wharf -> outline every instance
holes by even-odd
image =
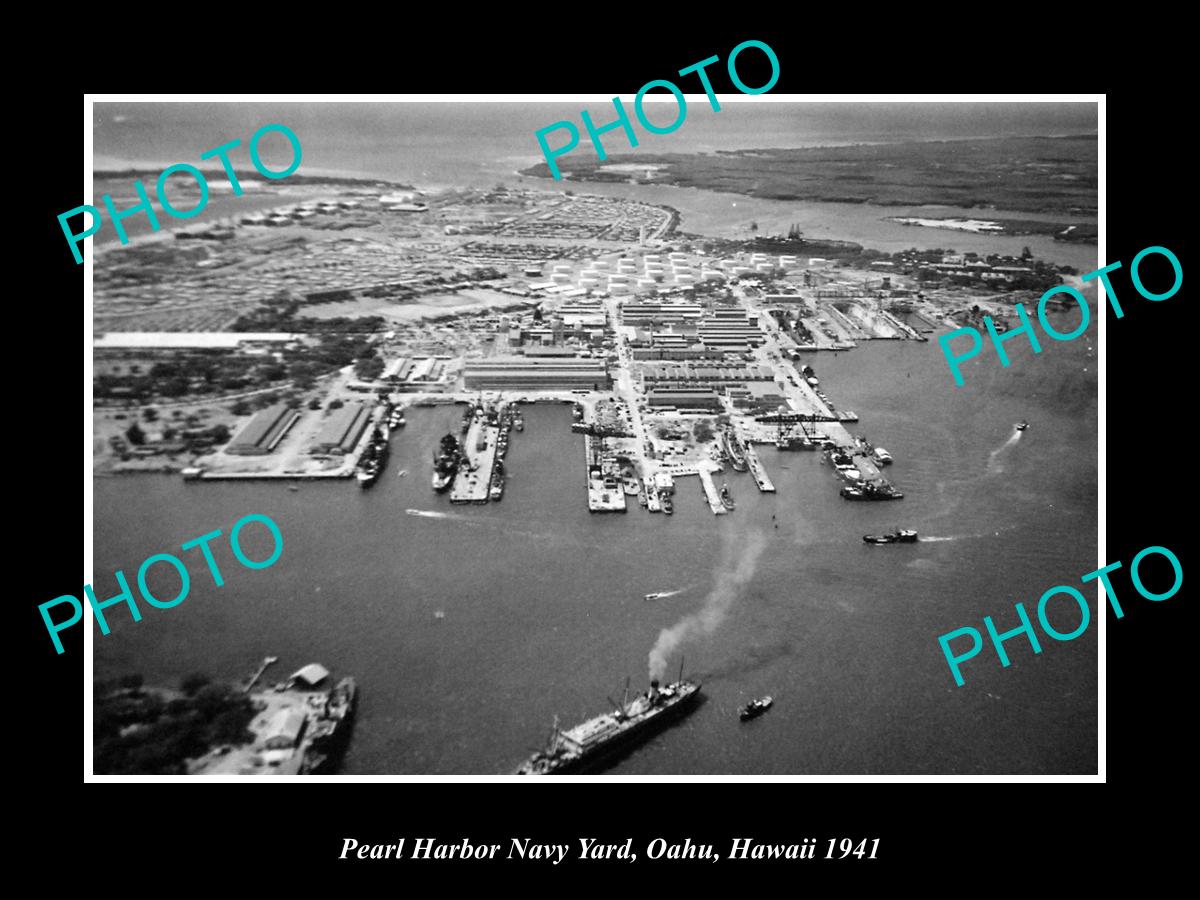
[[[483,504],[488,502],[492,472],[494,467],[499,428],[487,425],[482,418],[477,416],[471,423],[463,445],[463,451],[470,463],[461,466],[450,489],[450,502],[455,503],[472,503]],[[482,450],[476,450],[482,440],[484,445]]]
[[[335,470],[311,472],[281,472],[277,471],[245,472],[204,471],[194,476],[195,480],[311,480],[350,478],[355,475],[355,467],[351,465],[345,465]]]
[[[713,472],[720,471],[720,467],[713,462],[708,465],[700,465],[697,471],[711,510],[716,515],[725,515],[728,511],[721,500],[720,493],[712,479]]]
[[[606,473],[610,484],[605,484],[604,462],[598,465],[593,463],[592,436],[585,433],[584,440],[589,512],[627,512],[626,497],[621,480],[612,472]],[[615,462],[609,460],[607,464],[615,469]]]
[[[654,486],[652,477],[645,478],[646,490],[647,508],[649,512],[656,513],[661,511],[661,502],[657,491]]]
[[[767,473],[751,442],[745,441],[745,453],[749,469],[760,491],[766,493],[774,493],[776,490]]]

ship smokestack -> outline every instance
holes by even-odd
[[[650,682],[649,698],[652,702],[657,701],[659,694],[659,681],[655,679]]]

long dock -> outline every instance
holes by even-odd
[[[584,434],[584,440],[589,512],[627,512],[627,507],[623,486],[619,478],[612,476],[613,486],[605,485],[602,472],[593,472],[592,457],[592,435]],[[616,465],[608,460],[607,465]]]
[[[496,451],[496,444],[499,434],[499,427],[487,425],[481,417],[476,417],[472,422],[465,439],[464,451],[470,460],[473,468],[460,467],[450,491],[450,502],[455,503],[488,503],[490,486]],[[481,451],[476,449],[481,439],[485,445]]]
[[[774,493],[776,489],[767,474],[764,466],[750,442],[745,441],[745,453],[749,469],[760,491],[766,493]]]
[[[263,661],[260,666],[251,676],[249,680],[243,687],[243,693],[249,694],[268,667],[277,662],[277,657],[268,656]]]
[[[728,512],[721,500],[720,494],[713,481],[712,474],[717,468],[715,464],[709,465],[700,465],[698,473],[701,483],[711,509],[715,515],[723,515]]]

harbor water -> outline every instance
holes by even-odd
[[[732,515],[712,516],[697,478],[678,478],[674,516],[650,515],[634,503],[625,515],[592,515],[587,512],[582,436],[570,433],[570,406],[527,406],[525,431],[513,435],[505,467],[511,476],[500,504],[454,505],[430,488],[430,459],[438,439],[461,421],[461,405],[408,410],[408,426],[393,433],[391,458],[374,488],[363,491],[351,481],[303,484],[190,482],[165,474],[95,480],[95,587],[100,598],[116,594],[115,568],[133,580],[141,560],[220,527],[224,535],[213,547],[226,584],[214,587],[196,550],[184,554],[192,571],[192,594],[173,610],[143,608],[144,620],[131,624],[123,608],[112,607],[113,634],[95,637],[96,678],[141,672],[149,684],[173,684],[194,670],[234,681],[269,654],[281,657],[269,680],[314,661],[359,681],[360,705],[344,773],[509,773],[545,739],[556,715],[566,728],[619,701],[628,675],[634,691],[646,688],[649,655],[663,631],[698,613],[666,655],[671,679],[685,653],[687,674],[704,682],[705,703],[612,768],[611,773],[1085,773],[1097,770],[1097,624],[1069,644],[1044,639],[1036,657],[1021,636],[1006,643],[1014,665],[1003,669],[990,648],[964,666],[965,686],[956,688],[936,637],[992,614],[1000,631],[1017,626],[1014,601],[1032,610],[1044,590],[1096,569],[1096,360],[1091,335],[1032,354],[1014,339],[1007,370],[987,353],[966,369],[967,387],[955,390],[937,344],[885,342],[808,358],[834,402],[862,417],[851,430],[888,449],[897,462],[886,472],[906,496],[892,503],[845,503],[821,454],[758,448],[777,493],[759,494],[749,474],[723,473],[738,503]],[[255,572],[238,565],[225,541],[232,523],[250,512],[270,515],[283,531],[284,553],[272,568]],[[917,545],[867,546],[862,534],[914,527],[923,537]],[[737,707],[767,692],[777,701],[769,713],[749,724],[738,722]],[[164,565],[149,582],[168,598],[178,589]],[[1064,633],[1079,621],[1069,603],[1050,616]],[[246,529],[247,554],[262,559],[270,548],[256,545]],[[676,591],[653,602],[645,594]]]

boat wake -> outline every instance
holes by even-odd
[[[685,587],[669,591],[654,592],[655,599],[663,599],[675,596],[680,594],[689,589]]]
[[[988,470],[989,474],[996,474],[1004,472],[1003,462],[1000,458],[1003,453],[1020,441],[1023,432],[1015,430],[1013,433],[1003,445],[990,453],[988,463]]]
[[[405,510],[406,515],[430,518],[441,519],[457,519],[458,517],[448,513],[437,511],[424,510],[409,508]]]
[[[960,539],[955,536],[921,536],[919,540],[921,543],[936,542],[946,542]]]

